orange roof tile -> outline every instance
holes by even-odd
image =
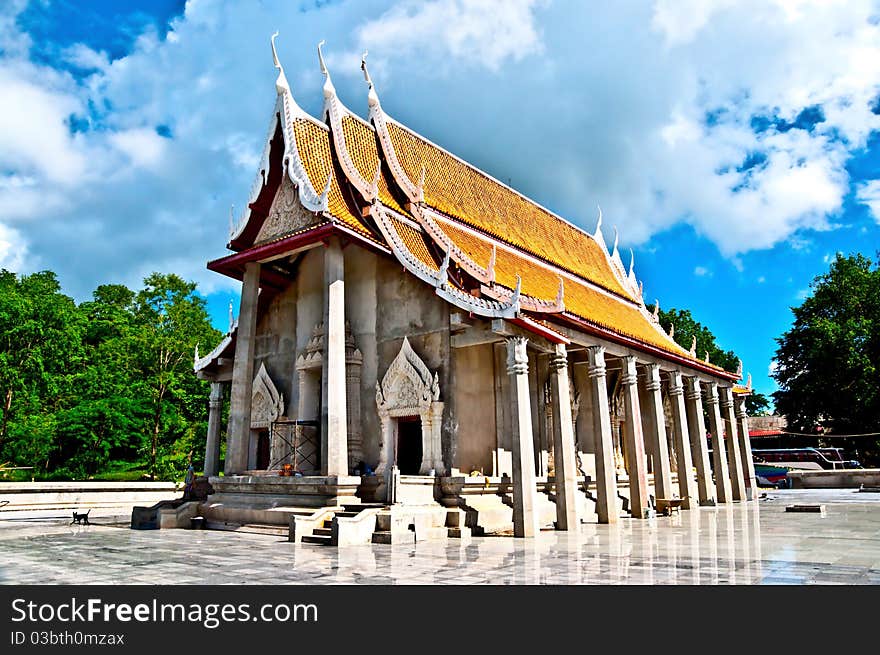
[[[378,149],[375,132],[371,127],[349,114],[345,114],[342,118],[342,126],[345,144],[351,158],[363,179],[372,183],[379,161]],[[400,213],[406,215],[410,214],[398,202],[390,190],[389,182],[386,176],[386,171],[383,166],[378,185],[380,202]]]
[[[633,303],[609,295],[587,285],[565,276],[536,261],[517,254],[503,247],[496,247],[496,282],[510,289],[516,288],[516,274],[521,276],[521,293],[540,299],[551,301],[557,296],[560,276],[564,278],[564,302],[566,311],[580,318],[621,335],[633,338],[672,353],[692,359],[687,351],[659,333],[649,320]],[[488,263],[492,247],[490,240],[444,221],[440,226],[454,242],[474,260],[482,264]]]
[[[333,169],[329,131],[311,120],[297,119],[293,121],[293,130],[298,151],[313,188],[319,193],[323,192],[329,175]],[[343,196],[337,176],[334,171],[328,195],[328,208],[331,215],[355,230],[368,236],[372,239],[376,238],[372,231],[364,222],[362,218],[351,211]]]
[[[428,238],[422,231],[415,228],[405,222],[392,217],[389,217],[395,229],[411,253],[432,270],[436,271],[440,268],[432,255],[431,255]]]
[[[425,170],[424,197],[428,205],[469,225],[622,296],[631,298],[611,269],[605,251],[592,237],[559,217],[393,121],[387,121],[388,131],[396,155],[410,180],[419,181],[423,165]]]

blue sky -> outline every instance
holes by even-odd
[[[790,325],[791,313],[836,252],[875,254],[880,242],[880,2],[867,0],[663,0],[623,3],[510,0],[502,11],[486,0],[192,1],[12,0],[0,6],[0,266],[17,271],[56,270],[66,290],[81,301],[99,283],[114,281],[136,286],[152,270],[173,271],[200,283],[218,328],[227,328],[228,301],[237,297],[236,284],[205,270],[205,261],[225,254],[230,205],[242,207],[255,174],[275,95],[268,36],[277,28],[279,52],[299,105],[318,116],[322,102],[315,44],[326,38],[325,54],[340,96],[353,111],[366,115],[366,91],[357,63],[366,48],[383,105],[391,115],[586,229],[594,229],[597,203],[602,205],[608,243],[617,225],[623,248],[632,248],[647,300],[659,299],[662,307],[688,308],[715,333],[722,347],[737,351],[760,392],[775,389],[769,373],[776,338]]]

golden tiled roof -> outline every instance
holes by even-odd
[[[688,352],[658,332],[641,311],[632,303],[609,295],[568,277],[564,277],[564,297],[565,311],[596,325],[621,335],[636,339],[677,355],[690,357]],[[517,274],[521,277],[521,293],[540,299],[550,301],[555,299],[558,291],[560,274],[544,265],[499,246],[496,250],[495,270],[497,283],[511,289],[515,288]],[[441,229],[469,256],[482,265],[488,263],[493,245],[485,238],[446,222],[442,222]]]
[[[425,169],[424,197],[428,205],[467,224],[626,298],[632,298],[611,270],[606,254],[594,239],[567,222],[393,121],[387,121],[388,130],[395,153],[410,180],[416,183]]]
[[[369,183],[373,182],[379,159],[375,131],[370,127],[351,115],[345,114],[341,120],[345,144],[350,156],[362,178]],[[378,184],[380,202],[400,213],[406,215],[410,215],[398,202],[390,190],[389,182],[386,178],[386,172],[384,167]]]
[[[435,259],[431,255],[427,236],[421,231],[416,229],[407,223],[392,217],[389,217],[398,234],[407,246],[408,250],[430,269],[436,271],[440,269]]]
[[[297,119],[292,122],[296,145],[312,186],[319,194],[323,192],[327,182],[328,176],[333,169],[329,131],[311,120]],[[375,239],[374,235],[360,217],[351,211],[344,199],[337,175],[334,171],[328,195],[328,210],[334,217],[357,231]]]

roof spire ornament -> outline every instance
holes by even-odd
[[[752,376],[750,372],[748,374],[747,383],[747,387],[751,392],[752,386]]]
[[[692,338],[692,342],[690,350],[690,353],[692,357],[696,357],[696,352],[697,340],[695,334]]]
[[[229,334],[233,331],[234,326],[233,305],[232,299],[231,301],[230,299],[228,311],[229,327]]]
[[[593,236],[595,240],[603,249],[607,249],[604,238],[601,228],[602,224],[602,213],[601,206],[597,205],[598,213],[598,217],[595,230]]]
[[[743,371],[743,364],[742,359],[738,359],[738,363],[736,371],[737,379],[742,379]]]
[[[709,352],[707,351],[705,351],[705,356],[704,361],[707,363],[709,363]]]
[[[419,202],[424,202],[424,189],[425,185],[426,169],[424,163],[421,168],[420,176],[417,188]]]
[[[322,47],[326,41],[322,39],[317,46],[319,62],[321,72],[325,77],[325,81],[323,87],[323,91],[325,99],[328,99],[336,95],[336,91],[325,63],[322,52]]]
[[[619,234],[616,226],[613,227],[615,237],[614,240],[612,252],[612,258],[615,258],[615,255],[619,260],[618,242],[619,244]]]
[[[564,278],[560,276],[559,279],[559,285],[557,295],[555,300],[556,305],[561,311],[564,306]]]
[[[487,275],[490,285],[493,285],[495,282],[495,268],[497,253],[497,249],[495,244],[493,243],[489,261],[487,267]]]
[[[674,323],[671,323],[670,326],[669,333],[668,333],[670,338],[674,338],[675,330]]]
[[[653,312],[653,319],[655,323],[659,323],[659,300],[655,300],[655,304]]]
[[[278,76],[276,79],[276,90],[278,93],[289,92],[290,88],[283,69],[278,57],[275,44],[275,40],[280,33],[276,30],[270,39],[274,66],[279,72]]]
[[[194,363],[196,363],[200,360],[199,354],[198,341],[195,346],[194,355]]]
[[[448,270],[450,262],[450,253],[448,249],[446,252],[438,274],[439,281],[437,286],[440,288],[446,287],[448,280]]]
[[[521,293],[521,278],[517,273],[516,278],[517,280],[514,292],[511,299],[510,305],[516,308],[518,312]]]
[[[368,98],[368,103],[371,108],[380,106],[379,99],[374,87],[374,85],[368,71],[366,63],[366,59],[368,52],[366,49],[362,55],[361,63],[361,67],[365,80],[369,87]]]

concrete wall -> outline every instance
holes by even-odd
[[[455,381],[454,396],[455,414],[447,417],[457,433],[458,448],[453,466],[465,474],[477,469],[490,476],[493,471],[493,453],[496,447],[496,424],[495,367],[493,347],[490,343],[471,347],[452,349]]]

